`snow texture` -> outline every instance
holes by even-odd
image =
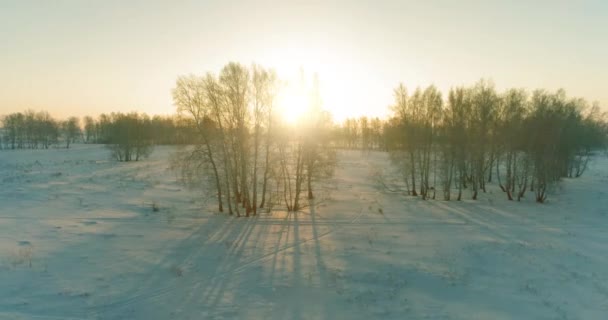
[[[335,177],[324,185],[317,202],[298,214],[273,211],[254,218],[238,218],[212,212],[217,207],[213,198],[179,184],[176,174],[168,169],[172,147],[158,147],[149,160],[130,163],[114,163],[103,146],[77,145],[72,149],[0,151],[0,319],[495,319],[604,319],[608,313],[608,162],[604,156],[597,156],[582,179],[565,179],[551,194],[547,204],[535,204],[531,195],[521,202],[509,201],[494,184],[476,201],[425,201],[396,192],[400,177],[392,169],[386,154],[377,152],[341,151]]]

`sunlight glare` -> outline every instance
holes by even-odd
[[[308,107],[308,100],[306,96],[302,90],[297,90],[294,88],[289,88],[279,96],[279,101],[280,111],[284,119],[289,123],[296,123],[302,116],[306,111]]]
[[[330,112],[336,120],[340,121],[349,116],[357,116],[347,106],[352,104],[348,99],[352,96],[345,93],[355,87],[353,77],[349,76],[348,63],[336,56],[336,52],[331,50],[315,48],[297,48],[288,46],[282,49],[275,49],[262,61],[275,68],[280,77],[287,80],[278,101],[286,122],[295,123],[304,114],[311,104],[311,96],[315,74],[318,76],[320,98],[322,103],[321,108]]]

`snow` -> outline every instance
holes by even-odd
[[[566,179],[551,195],[547,204],[535,204],[531,196],[521,202],[510,202],[494,185],[476,201],[425,201],[385,189],[382,184],[395,186],[399,180],[386,154],[377,152],[341,151],[335,177],[318,192],[318,202],[299,214],[275,211],[252,218],[236,218],[213,212],[215,201],[181,185],[167,162],[174,148],[158,146],[149,160],[131,163],[114,163],[103,146],[77,145],[72,149],[0,151],[0,319],[467,319],[603,319],[608,312],[608,234],[605,230],[608,217],[608,159],[598,156],[582,179]],[[152,203],[161,209],[153,212]]]

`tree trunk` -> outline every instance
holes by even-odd
[[[498,182],[499,186],[504,193],[506,190],[502,183],[500,175],[499,166],[500,168],[500,158],[501,157],[497,156],[496,161],[496,175]],[[508,180],[508,177],[507,178]]]
[[[415,162],[414,155],[413,151],[410,151],[410,169],[412,185],[411,184],[412,190],[412,196],[417,196],[415,180]]]
[[[207,150],[208,156],[212,165],[212,167],[214,174],[216,182],[216,185],[218,197],[218,208],[219,212],[223,212],[222,190],[219,175],[215,161],[213,157],[212,151],[207,137],[205,133],[203,136]]]
[[[253,188],[252,193],[252,198],[253,198],[251,207],[254,217],[257,213],[257,164],[259,144],[259,125],[257,125],[255,129],[254,154],[253,165],[252,188]]]
[[[308,195],[308,199],[310,200],[314,198],[313,195],[311,182],[311,178],[312,174],[310,171],[311,170],[310,167],[307,173],[307,181]]]
[[[268,173],[270,154],[270,143],[271,123],[270,116],[269,114],[269,119],[267,133],[266,150],[265,161],[265,165],[263,178],[262,195],[260,206],[262,209],[265,205],[266,197],[266,193],[268,177]]]

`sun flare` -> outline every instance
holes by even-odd
[[[320,108],[330,113],[335,121],[340,122],[349,117],[355,117],[360,115],[352,107],[357,104],[353,99],[353,95],[348,93],[353,90],[357,90],[358,86],[350,70],[351,68],[349,62],[336,56],[336,52],[327,49],[310,47],[306,48],[286,47],[282,49],[274,49],[263,61],[276,70],[281,78],[285,79],[285,83],[277,100],[285,120],[290,123],[294,123],[305,114],[315,99],[312,95],[316,92]]]
[[[303,117],[311,105],[311,96],[312,88],[302,68],[301,68],[297,76],[293,76],[283,83],[284,86],[277,97],[280,110],[282,116],[285,121],[292,124],[295,123]]]
[[[303,93],[296,90],[289,90],[283,94],[279,97],[279,101],[280,111],[284,119],[289,123],[294,123],[298,121],[305,113],[308,107],[308,103],[307,98]]]

